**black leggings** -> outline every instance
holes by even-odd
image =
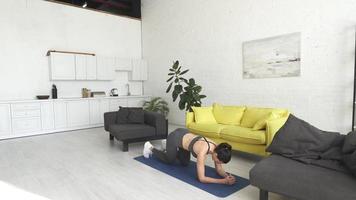
[[[155,148],[153,148],[152,153],[153,151],[153,155],[162,161],[168,164],[173,164],[177,158],[183,166],[187,166],[189,164],[190,160],[190,152],[184,149],[183,148],[182,144],[183,136],[188,133],[188,129],[179,128],[177,129],[168,135],[166,145],[166,150],[164,151],[159,150]]]

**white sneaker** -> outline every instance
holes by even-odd
[[[148,141],[146,142],[145,142],[143,151],[143,155],[145,158],[149,158],[150,155],[152,155],[152,151],[153,145]]]

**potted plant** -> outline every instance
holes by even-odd
[[[160,97],[154,97],[150,99],[152,100],[146,101],[144,101],[143,105],[143,109],[147,111],[157,112],[162,114],[167,118],[169,112],[168,103]]]
[[[175,102],[179,96],[179,101],[178,105],[180,110],[192,111],[192,106],[200,107],[202,103],[201,99],[206,98],[206,95],[200,94],[202,90],[202,87],[195,82],[194,78],[191,78],[187,79],[182,76],[187,73],[189,71],[188,69],[184,70],[183,71],[182,66],[179,65],[179,61],[178,60],[173,63],[173,65],[169,70],[167,83],[169,83],[168,87],[167,88],[166,93],[169,93],[173,87],[172,94],[173,102]]]

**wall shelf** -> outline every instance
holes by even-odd
[[[49,55],[53,52],[54,53],[63,53],[72,54],[87,55],[95,56],[95,55],[94,53],[78,52],[68,51],[52,50],[48,50],[46,54],[46,56],[51,56]]]

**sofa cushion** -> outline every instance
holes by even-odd
[[[342,149],[343,153],[347,154],[356,151],[356,133],[354,130],[353,132],[349,132],[346,136],[344,140],[343,148]]]
[[[128,119],[127,118],[129,114],[129,109],[125,107],[121,107],[121,105],[117,113],[116,118],[116,123],[119,124],[126,124],[128,123]]]
[[[217,124],[217,123],[213,114],[212,109],[213,111],[212,107],[192,107],[194,114],[195,122],[201,124],[199,123],[206,124]]]
[[[266,142],[266,134],[265,130],[260,130],[254,131],[250,128],[247,128],[239,126],[235,126],[229,125],[230,126],[226,126],[222,129],[220,134],[221,138],[225,139],[229,141],[236,142],[251,144],[265,144]]]
[[[271,108],[263,108],[247,107],[242,118],[241,122],[241,126],[251,128],[255,125],[257,121],[267,116],[272,112],[281,117],[285,115],[285,114],[289,112],[285,109]]]
[[[119,124],[131,124],[129,123],[136,124],[143,124],[144,122],[144,112],[142,108],[140,107],[121,107],[121,105],[117,114],[116,123]]]
[[[348,154],[343,156],[343,162],[345,165],[354,176],[356,177],[356,151],[352,152],[354,153]]]
[[[109,126],[110,133],[115,136],[118,140],[123,140],[140,138],[145,137],[154,136],[156,132],[156,129],[153,127],[148,125],[142,124],[115,124]]]
[[[256,122],[253,127],[252,130],[262,130],[266,128],[267,121],[279,118],[281,116],[277,114],[273,111],[268,115],[267,115],[261,119]]]
[[[188,127],[188,129],[195,133],[197,133],[204,136],[208,137],[219,138],[220,136],[220,134],[221,130],[227,125],[217,124],[204,124],[194,123],[190,123]]]
[[[140,108],[129,108],[129,113],[127,119],[128,119],[128,123],[133,124],[144,124],[144,112],[143,108],[139,107]]]
[[[239,125],[245,109],[247,109],[243,106],[225,106],[215,103],[214,102],[213,109],[213,113],[216,120],[218,124],[235,125]]]
[[[241,122],[241,126],[251,128],[255,125],[257,121],[267,116],[271,113],[273,109],[269,108],[263,108],[247,107],[243,115]]]
[[[251,184],[262,189],[273,192],[278,193],[297,199],[324,200],[334,200],[339,199],[346,200],[352,200],[356,199],[356,192],[355,188],[356,184],[356,179],[348,174],[312,165],[309,165],[280,156],[274,155],[264,159],[255,165],[250,171],[250,180]]]

